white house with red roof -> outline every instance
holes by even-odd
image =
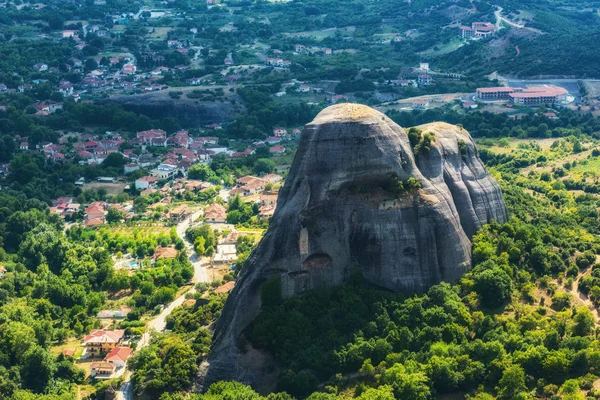
[[[285,153],[285,148],[281,146],[271,146],[269,150],[271,154],[281,154]]]
[[[133,64],[127,63],[129,64],[125,64],[122,68],[122,73],[128,75],[135,74],[137,70],[137,67]]]
[[[135,181],[135,186],[137,190],[145,190],[149,188],[155,188],[157,183],[160,180],[157,177],[145,176],[140,178]]]
[[[150,143],[155,139],[159,139],[166,140],[166,131],[165,131],[161,129],[149,129],[151,130],[141,131],[137,132],[136,137],[142,140],[144,144],[145,143]]]
[[[110,352],[105,356],[104,361],[113,364],[117,368],[121,368],[125,366],[127,361],[132,354],[133,349],[128,347],[115,347],[110,350]]]

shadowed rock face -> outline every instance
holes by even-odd
[[[152,118],[159,119],[170,117],[174,118],[188,126],[199,126],[222,123],[232,119],[237,115],[232,104],[228,103],[216,103],[198,102],[187,100],[178,100],[169,98],[165,93],[157,92],[143,94],[117,97],[108,99],[98,100],[99,104],[121,104],[125,110],[143,114]]]
[[[420,292],[441,281],[456,282],[471,266],[471,236],[492,218],[505,223],[508,215],[499,186],[484,168],[470,135],[458,127],[443,123],[430,124],[418,127],[424,132],[434,132],[435,138],[430,151],[414,154],[405,131],[382,113],[362,105],[340,104],[325,109],[305,128],[287,180],[280,193],[276,211],[266,235],[249,258],[217,324],[212,352],[200,375],[198,390],[217,380],[234,379],[268,390],[268,377],[274,374],[272,362],[263,361],[249,362],[240,340],[243,330],[250,324],[260,307],[259,285],[274,277],[280,277],[283,297],[289,297],[323,286],[339,285],[348,278],[352,269],[359,268],[370,283],[395,291]],[[393,190],[394,182],[405,181],[413,177],[420,185],[420,189]]]

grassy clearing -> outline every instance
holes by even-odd
[[[155,27],[157,28],[153,28],[153,32],[149,33],[145,36],[149,39],[166,40],[167,38],[168,32],[169,32],[174,29],[173,28],[167,27]]]
[[[294,33],[290,33],[286,35],[293,37],[302,37],[309,38],[307,37],[313,38],[316,40],[322,40],[328,38],[335,37],[337,30],[344,36],[352,35],[356,28],[354,27],[346,27],[344,28],[330,28],[322,30],[309,31]]]
[[[584,174],[587,174],[592,176],[600,176],[600,158],[591,158],[591,159],[580,161],[575,167],[570,169],[570,175],[574,177],[579,177]]]
[[[553,143],[559,139],[551,138],[547,139],[509,139],[509,145],[505,147],[496,144],[492,146],[487,146],[483,144],[483,140],[477,140],[478,146],[484,147],[496,153],[501,154],[508,154],[513,150],[518,148],[519,144],[527,144],[533,142],[539,145],[543,151],[549,151]]]
[[[429,49],[422,53],[422,55],[427,56],[437,56],[447,54],[452,52],[456,50],[465,44],[465,43],[462,39],[457,37],[457,38],[452,39],[449,43],[443,44],[438,45],[433,48]]]
[[[57,355],[61,354],[65,350],[75,350],[74,357],[76,359],[80,357],[83,352],[83,347],[80,340],[76,338],[70,338],[64,343],[51,347],[50,350],[53,354]]]
[[[105,189],[108,195],[114,195],[122,193],[127,185],[123,183],[105,183],[93,182],[87,184],[83,186],[83,191]]]

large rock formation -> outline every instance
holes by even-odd
[[[325,109],[305,128],[287,180],[280,193],[276,211],[266,235],[249,258],[217,324],[212,353],[199,379],[200,389],[217,380],[234,379],[262,388],[274,366],[243,341],[243,332],[260,309],[260,285],[275,276],[281,279],[283,297],[289,297],[321,286],[342,284],[353,269],[360,269],[365,279],[375,285],[395,291],[420,292],[441,281],[456,282],[471,266],[471,236],[484,224],[493,219],[504,222],[508,215],[499,186],[483,166],[471,137],[464,129],[443,122],[419,126],[421,132],[435,135],[429,150],[417,144],[414,151],[404,130],[383,114],[368,107],[354,104],[340,104]]]
[[[148,116],[155,119],[159,119],[170,117],[174,118],[186,126],[190,126],[195,127],[226,122],[234,118],[237,114],[233,105],[228,101],[222,103],[197,101],[186,97],[183,94],[180,99],[173,99],[169,97],[167,91],[157,91],[148,93],[133,95],[115,97],[99,100],[99,104],[121,104],[125,110],[134,112]]]

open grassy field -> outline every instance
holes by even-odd
[[[313,38],[316,40],[322,40],[328,38],[335,37],[337,30],[344,36],[351,36],[356,28],[352,26],[351,27],[339,28],[332,28],[320,30],[291,33],[287,34],[287,36],[294,37]]]
[[[169,27],[155,27],[157,28],[153,28],[153,32],[149,33],[145,36],[149,39],[160,40],[166,40],[169,31],[173,30],[173,28]]]
[[[581,161],[574,167],[570,171],[570,175],[574,177],[581,177],[584,173],[593,177],[596,176],[600,176],[600,158],[592,158],[585,160]]]
[[[456,37],[451,40],[450,42],[443,44],[438,45],[421,53],[422,56],[430,57],[444,55],[452,52],[463,46],[465,42],[462,38]]]
[[[484,147],[496,153],[501,154],[506,154],[517,148],[521,143],[527,144],[528,143],[533,142],[537,144],[544,150],[548,150],[557,139],[553,138],[543,139],[516,139],[512,138],[514,139],[509,139],[509,145],[505,147],[498,145],[488,146],[484,146],[481,141],[477,141],[478,146]]]
[[[92,182],[83,186],[83,191],[94,190],[104,189],[110,195],[114,195],[122,193],[127,185],[124,183],[106,183]]]
[[[75,338],[71,338],[64,343],[54,346],[53,345],[50,349],[51,352],[57,355],[61,354],[65,350],[75,350],[74,357],[76,360],[83,352],[83,348],[81,344],[81,340]]]

